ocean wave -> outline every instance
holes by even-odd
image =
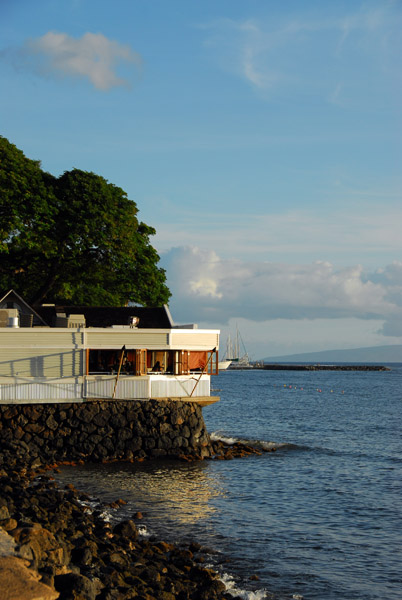
[[[229,445],[233,445],[238,443],[264,449],[266,450],[277,449],[290,446],[295,446],[291,444],[262,440],[248,439],[240,437],[230,436],[221,431],[215,431],[210,434],[211,441],[221,441]]]
[[[212,441],[221,441],[229,445],[233,445],[239,443],[268,451],[273,449],[278,450],[298,452],[316,452],[330,455],[347,453],[341,449],[333,449],[321,446],[308,445],[289,442],[278,442],[233,436],[231,436],[220,430],[211,433],[210,437]]]
[[[227,573],[223,573],[220,577],[221,581],[225,584],[227,592],[237,598],[242,598],[242,600],[265,600],[272,597],[265,589],[256,590],[254,591],[242,589],[238,587],[233,577]]]

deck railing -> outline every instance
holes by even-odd
[[[112,375],[106,376],[91,375],[93,376],[54,379],[48,378],[36,378],[4,377],[0,378],[0,404],[47,403],[80,402],[93,399],[112,399],[117,377]],[[170,398],[193,399],[210,396],[210,375],[178,376],[158,374],[151,374],[143,377],[123,376],[118,378],[114,399],[136,399],[147,400],[153,398]],[[198,378],[200,382],[196,385]]]

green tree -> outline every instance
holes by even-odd
[[[167,302],[170,296],[164,270],[158,267],[159,256],[150,243],[150,237],[156,230],[137,220],[138,209],[121,188],[109,183],[102,176],[76,169],[66,172],[58,178],[42,171],[38,162],[27,159],[23,153],[5,139],[0,137],[0,285],[3,290],[14,288],[32,304],[48,301],[70,304],[95,305],[123,305],[132,302],[150,306]]]
[[[6,139],[0,136],[0,250],[7,253],[17,236],[28,247],[35,245],[37,238],[41,233],[43,222],[46,216],[51,217],[52,203],[48,201],[48,192],[39,161],[34,161],[25,157],[23,153]]]

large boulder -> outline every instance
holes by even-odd
[[[40,575],[28,568],[29,562],[23,559],[13,556],[0,557],[0,582],[1,596],[2,600],[55,600],[59,598],[59,593],[50,587],[44,584],[39,581]]]

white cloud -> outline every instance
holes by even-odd
[[[303,85],[310,88],[321,89],[324,97],[340,105],[344,102],[340,93],[346,88],[352,89],[355,83],[355,73],[352,67],[352,75],[340,84],[337,79],[340,69],[345,75],[352,60],[364,61],[366,56],[371,69],[375,69],[375,64],[380,57],[379,64],[384,61],[380,68],[389,70],[391,64],[398,66],[394,56],[398,54],[401,17],[397,3],[388,2],[379,7],[375,3],[363,5],[358,11],[341,13],[336,5],[327,17],[305,18],[290,17],[287,21],[277,22],[275,18],[238,20],[222,19],[204,27],[211,33],[205,45],[214,51],[218,61],[224,69],[241,77],[257,90],[271,93],[279,87],[290,85],[294,90]],[[332,62],[338,66],[332,70]],[[305,76],[313,72],[313,77]]]
[[[167,269],[168,283],[173,294],[172,307],[175,318],[187,322],[191,321],[224,324],[235,318],[241,318],[255,322],[280,319],[290,320],[343,319],[373,320],[379,323],[384,322],[381,334],[395,337],[402,336],[402,263],[396,263],[371,274],[365,273],[361,266],[336,269],[331,263],[319,261],[308,265],[261,262],[247,262],[231,259],[221,259],[214,251],[205,251],[192,247],[173,248],[162,257],[162,265]]]
[[[141,63],[141,57],[128,46],[109,39],[100,33],[86,33],[80,38],[75,38],[65,33],[50,31],[41,37],[28,40],[17,53],[13,52],[14,62],[17,56],[25,68],[31,68],[40,75],[67,76],[88,79],[96,89],[105,91],[118,86],[128,86],[129,82],[126,78],[120,77],[117,73],[118,68],[123,64],[139,67]]]

